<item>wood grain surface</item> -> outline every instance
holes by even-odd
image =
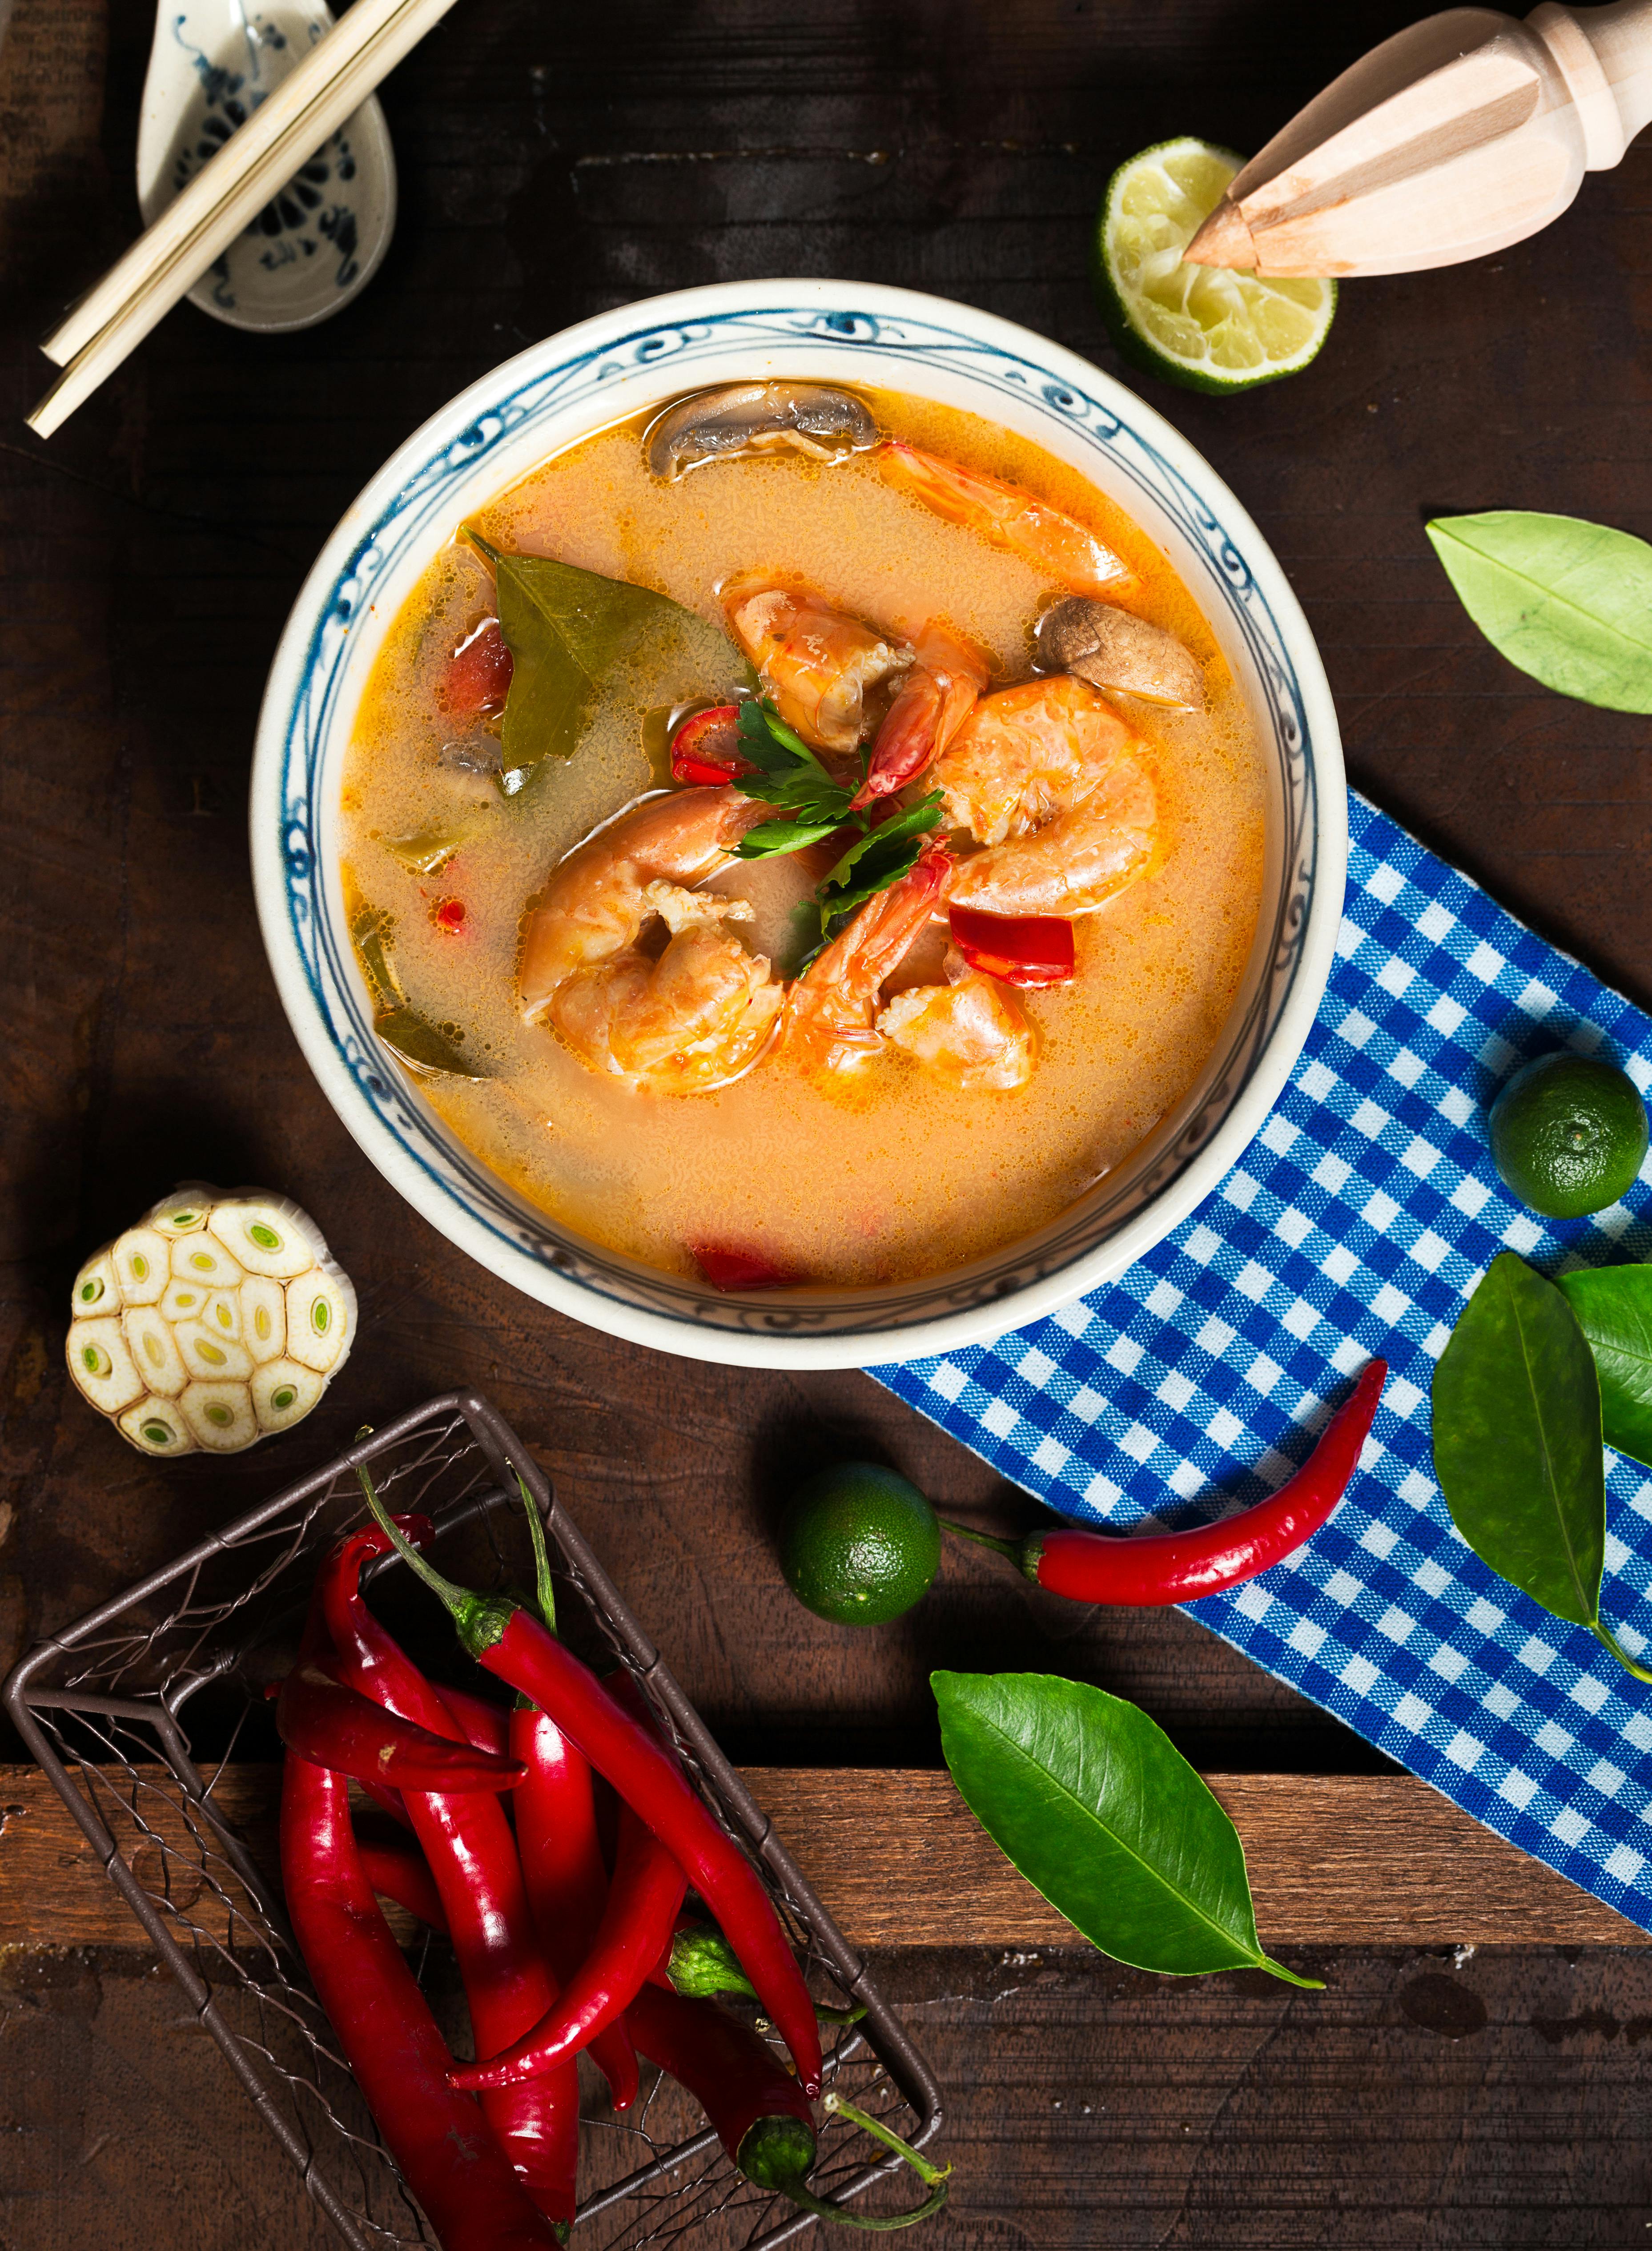
[[[384,90],[403,184],[397,237],[374,285],[331,325],[285,339],[244,336],[182,308],[49,447],[19,424],[49,375],[33,341],[131,235],[137,100],[155,14],[138,0],[12,0],[0,61],[0,904],[6,931],[0,1167],[0,1663],[396,1409],[461,1380],[487,1389],[537,1451],[688,1691],[747,1765],[933,1768],[932,1666],[1059,1669],[1137,1699],[1207,1770],[1383,1780],[1386,1763],[1179,1615],[1084,1616],[956,1549],[924,1606],[877,1633],[823,1627],[790,1601],[771,1559],[771,1514],[800,1464],[866,1454],[896,1463],[952,1506],[1006,1527],[1034,1513],[985,1468],[858,1375],[786,1378],[677,1363],[612,1343],[510,1295],[409,1214],[356,1152],[310,1080],[280,1015],[254,927],[243,811],[259,693],[285,613],[322,537],[389,450],[465,383],[522,344],[604,307],[697,280],[812,273],[929,287],[1026,322],[1119,374],[1086,281],[1091,221],[1110,169],[1147,142],[1191,130],[1248,150],[1424,0],[467,0]],[[1645,1951],[1397,1954],[1338,1951],[1325,1998],[1142,1979],[1083,1956],[898,1953],[895,1976],[948,2088],[959,2185],[946,2245],[1640,2245],[1652,2214],[1642,2059],[1652,1987]],[[1282,558],[1326,656],[1356,783],[1519,912],[1645,1003],[1652,1001],[1652,878],[1647,723],[1555,700],[1495,657],[1463,617],[1426,547],[1426,513],[1503,506],[1555,508],[1652,533],[1652,147],[1586,185],[1559,227],[1479,267],[1348,287],[1326,350],[1307,376],[1234,400],[1202,400],[1125,374],[1215,462]],[[132,1954],[10,1957],[1,1990],[0,2242],[6,2251],[312,2244],[321,2232],[177,2004]],[[77,1401],[60,1367],[67,1285],[79,1257],[182,1175],[280,1185],[315,1210],[362,1292],[362,1343],[321,1412],[286,1440],[227,1465],[141,1461]],[[1325,1878],[1386,1836],[1377,1793],[1321,1830]],[[1461,1880],[1503,1898],[1503,1848],[1468,1832]],[[1372,1858],[1368,1935],[1412,1876]]]
[[[1207,1777],[1243,1838],[1260,1929],[1268,1947],[1531,1943],[1645,1946],[1647,1935],[1578,1887],[1496,1839],[1415,1777],[1285,1777],[1262,1774]],[[860,1949],[1076,1947],[1082,1936],[1021,1877],[977,1824],[945,1774],[930,1769],[744,1769],[743,1778],[837,1924]],[[103,1859],[38,1768],[0,1767],[0,1947],[149,1947],[143,1929],[107,1877]],[[246,1904],[240,1885],[227,1880],[221,1900],[201,1875],[202,1845],[217,1842],[197,1813],[185,1822],[176,1783],[158,1765],[117,1783],[77,1776],[123,1859],[157,1903],[226,1944]],[[280,1767],[231,1763],[211,1777],[211,1803],[274,1883]],[[393,1915],[400,1936],[411,1935],[409,1918]]]

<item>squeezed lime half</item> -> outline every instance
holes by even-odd
[[[1095,273],[1102,310],[1116,344],[1137,364],[1170,381],[1206,392],[1241,391],[1298,371],[1316,357],[1330,327],[1336,306],[1336,282],[1325,278],[1261,278],[1253,274],[1185,264],[1181,253],[1246,160],[1203,141],[1186,136],[1154,145],[1121,165],[1111,177],[1098,220]]]

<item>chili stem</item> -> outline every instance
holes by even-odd
[[[817,2196],[799,2178],[778,2184],[779,2192],[805,2211],[827,2222],[870,2232],[894,2232],[911,2227],[937,2213],[947,2202],[948,2188],[944,2180],[920,2206],[908,2212],[885,2217],[855,2213],[834,2201]]]
[[[858,2108],[835,2091],[828,2091],[822,2099],[822,2109],[829,2114],[836,2114],[880,2141],[908,2162],[927,2185],[932,2186],[946,2180],[953,2168],[936,2165],[883,2122]]]
[[[486,1598],[461,1587],[439,1574],[408,1541],[386,1510],[364,1465],[358,1465],[356,1473],[371,1514],[403,1560],[444,1604],[455,1622],[461,1642],[473,1657],[493,1646],[501,1637],[518,1607],[508,1600]]]
[[[536,1502],[519,1469],[512,1465],[522,1499],[528,1522],[529,1535],[534,1556],[537,1601],[542,1620],[548,1631],[556,1632],[556,1598],[543,1522]]]
[[[944,1529],[967,1541],[992,1548],[1020,1567],[1023,1543],[989,1534],[944,1519],[937,1519]]]
[[[1652,1684],[1652,1672],[1628,1655],[1598,1617],[1591,1624],[1591,1630],[1603,1645],[1619,1661],[1632,1676],[1642,1682]]]

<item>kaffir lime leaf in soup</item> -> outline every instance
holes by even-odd
[[[1273,277],[1185,263],[1182,253],[1245,161],[1212,144],[1185,135],[1148,149],[1119,167],[1110,179],[1098,221],[1093,267],[1103,316],[1120,351],[1146,371],[1185,387],[1214,393],[1247,390],[1299,371],[1316,357],[1329,329],[1336,305],[1336,282],[1325,278]]]
[[[938,1568],[941,1543],[939,1523],[926,1497],[899,1473],[877,1465],[851,1462],[821,1472],[795,1493],[782,1523],[779,1547],[782,1572],[796,1597],[816,1615],[837,1624],[869,1624],[887,1622],[908,1611],[927,1592]]]
[[[1636,1180],[1649,1146],[1648,1118],[1641,1096],[1624,1071],[1600,1058],[1562,1052],[1539,1057],[1516,1073],[1504,1085],[1490,1112],[1490,1139],[1494,1161],[1507,1188],[1534,1210],[1551,1218],[1578,1218],[1598,1211],[1621,1199]]]

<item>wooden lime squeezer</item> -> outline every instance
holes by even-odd
[[[1432,268],[1495,253],[1542,229],[1570,206],[1586,171],[1614,168],[1652,114],[1652,0],[1571,9],[1547,1],[1523,21],[1482,7],[1451,9],[1397,34],[1339,76],[1246,165],[1187,247],[1187,261],[1276,276],[1372,275]]]

